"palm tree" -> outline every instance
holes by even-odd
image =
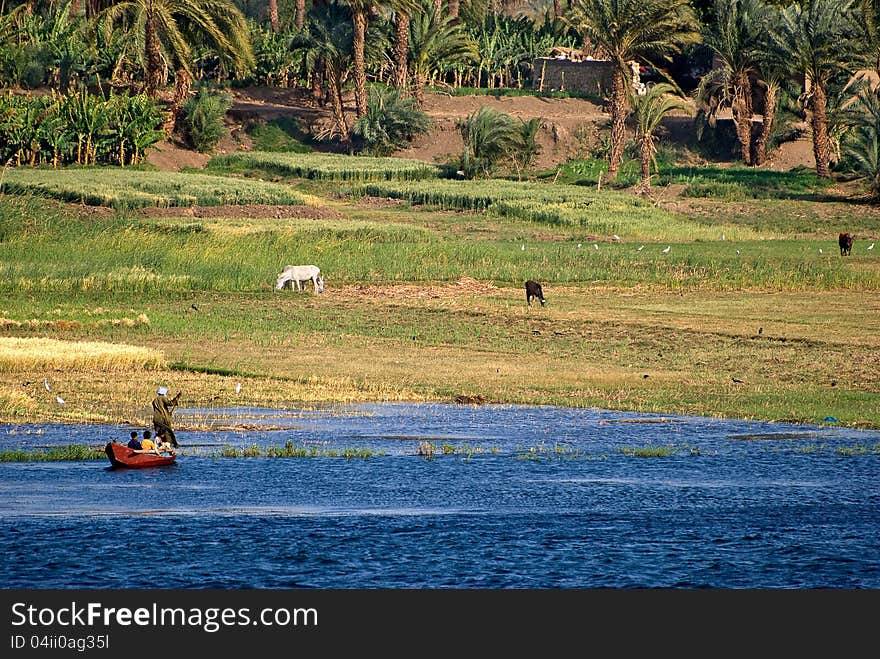
[[[157,96],[165,63],[168,59],[177,67],[175,101],[174,107],[179,109],[188,94],[192,66],[191,46],[199,39],[215,49],[222,60],[242,72],[253,66],[254,58],[247,24],[241,12],[229,0],[125,0],[109,7],[101,13],[100,20],[108,37],[114,25],[121,25],[143,49],[143,64],[146,76],[145,87],[147,94],[153,98]]]
[[[351,11],[353,27],[353,45],[354,67],[356,112],[358,117],[364,116],[367,111],[366,70],[366,34],[369,22],[368,17],[383,7],[388,7],[400,12],[412,12],[417,8],[418,4],[417,0],[342,0],[347,4]]]
[[[375,0],[343,0],[348,6],[351,12],[353,28],[353,55],[355,86],[355,94],[356,112],[358,119],[367,113],[366,72],[365,49],[365,40],[368,23],[368,15],[376,8],[377,4]]]
[[[688,0],[572,0],[566,23],[580,32],[584,41],[603,50],[615,66],[609,101],[612,124],[608,176],[616,179],[622,159],[626,138],[626,122],[631,74],[630,61],[642,59],[650,63],[652,58],[659,57],[666,58],[680,51],[683,45],[698,42],[700,37],[697,20]]]
[[[467,35],[461,27],[450,18],[437,15],[431,9],[431,0],[423,0],[423,6],[410,22],[409,50],[413,79],[413,94],[419,104],[424,102],[424,88],[430,75],[441,63],[450,64],[476,59],[477,55],[476,45]]]
[[[761,67],[765,71],[758,82],[764,91],[764,105],[761,129],[755,140],[753,156],[753,165],[762,166],[767,160],[767,150],[776,114],[777,104],[784,78],[784,71],[768,63]]]
[[[752,80],[759,77],[760,55],[762,51],[762,37],[766,32],[771,9],[760,0],[715,0],[715,21],[704,29],[703,41],[713,52],[720,64],[702,79],[696,93],[699,104],[704,112],[713,117],[721,108],[730,108],[733,116],[742,159],[748,165],[753,164],[752,151]]]
[[[859,10],[860,14],[860,22],[864,29],[865,47],[863,55],[864,61],[867,66],[878,74],[880,74],[880,0],[862,0]]]
[[[313,7],[309,14],[307,27],[293,38],[292,47],[303,49],[306,67],[313,71],[320,71],[329,88],[334,125],[328,136],[348,140],[349,128],[345,118],[342,91],[353,66],[353,27],[349,7],[338,2],[334,1],[317,8]]]
[[[868,182],[869,192],[874,200],[880,200],[880,98],[875,91],[865,86],[859,93],[857,97],[857,108],[860,115],[854,130],[848,134],[844,148],[855,173]]]
[[[776,50],[786,54],[792,68],[804,74],[806,78],[804,105],[809,111],[817,176],[830,179],[830,165],[832,148],[829,136],[827,110],[829,81],[837,73],[848,70],[857,54],[859,27],[855,19],[855,0],[804,0],[802,4],[793,4],[779,13],[780,20],[769,33]]]
[[[637,126],[637,142],[640,148],[641,178],[641,186],[645,189],[650,186],[651,164],[656,164],[655,160],[657,139],[656,133],[665,117],[673,112],[685,112],[689,114],[693,111],[685,99],[678,95],[678,91],[676,87],[668,83],[660,82],[649,88],[645,94],[641,96],[634,94],[632,100]]]

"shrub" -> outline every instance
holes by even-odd
[[[880,200],[880,100],[872,91],[864,90],[859,93],[856,106],[858,113],[856,117],[856,124],[846,137],[843,147],[846,167],[866,182],[869,193],[874,200]]]
[[[520,120],[519,132],[520,134],[520,147],[513,152],[512,159],[518,175],[521,179],[523,171],[532,166],[537,156],[540,152],[541,148],[537,141],[537,133],[540,127],[541,122],[541,118],[533,118],[528,120]]]
[[[184,125],[187,136],[191,143],[199,152],[205,153],[212,151],[219,142],[225,129],[224,122],[225,115],[232,105],[232,99],[230,95],[225,93],[218,94],[202,88],[184,104]]]
[[[460,162],[460,169],[466,178],[473,178],[477,176],[489,176],[501,160],[522,146],[523,129],[511,116],[493,109],[487,106],[483,106],[458,124],[464,144]]]
[[[391,87],[380,88],[375,86],[371,88],[366,115],[358,119],[352,130],[352,135],[360,140],[363,146],[363,150],[374,156],[388,156],[394,151],[405,146],[417,135],[426,132],[430,125],[427,115],[417,107],[415,100],[411,98],[402,98],[398,89]]]

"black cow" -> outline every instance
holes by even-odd
[[[846,232],[839,233],[838,243],[839,241],[840,252],[841,256],[850,255],[853,244],[854,236],[850,233]]]
[[[539,299],[542,306],[545,306],[545,298],[542,289],[541,284],[532,280],[525,281],[526,296],[528,305],[531,306],[531,300],[535,298]]]

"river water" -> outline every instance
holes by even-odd
[[[369,404],[282,411],[254,409],[178,410],[181,426],[188,418],[215,424],[248,423],[255,431],[178,432],[182,454],[174,466],[139,470],[109,468],[109,461],[0,463],[0,587],[5,589],[290,588],[481,588],[496,589],[665,588],[880,589],[880,432],[842,428],[547,407],[422,404]],[[120,426],[0,425],[0,449],[126,441],[130,428]],[[281,446],[287,443],[315,451],[316,458],[218,457],[222,447]],[[420,441],[435,445],[433,458],[418,455]],[[351,449],[368,457],[341,457]],[[161,569],[147,567],[161,559]]]

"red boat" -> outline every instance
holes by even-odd
[[[127,447],[126,445],[111,441],[105,447],[105,451],[113,467],[130,468],[139,468],[164,466],[173,464],[176,459],[175,455],[168,456],[164,455],[159,455],[152,452],[141,453]]]

